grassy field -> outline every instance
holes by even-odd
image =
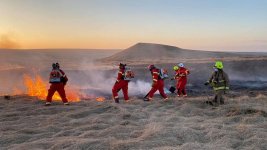
[[[54,103],[51,107],[42,106],[44,102],[33,97],[23,96],[15,96],[8,100],[1,97],[0,102],[0,149],[18,149],[22,150],[37,149],[130,149],[167,149],[208,149],[212,150],[225,149],[267,149],[267,106],[266,95],[260,94],[249,96],[245,93],[240,96],[228,97],[226,104],[219,107],[214,107],[204,104],[208,97],[189,97],[185,99],[181,98],[171,97],[166,103],[159,98],[155,98],[152,102],[145,102],[137,98],[132,98],[131,102],[116,104],[111,100],[107,100],[103,102],[99,102],[92,100],[83,101],[66,106],[59,102]]]

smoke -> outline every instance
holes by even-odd
[[[81,74],[85,74],[85,75],[84,79],[81,80],[84,82],[78,82],[77,86],[82,88],[86,94],[90,95],[103,96],[111,96],[112,94],[112,89],[117,77],[118,70],[118,66],[110,66],[109,69],[106,69],[107,66],[104,67],[98,66],[92,62],[85,61],[80,65],[80,69],[84,71],[75,75],[80,76],[84,76],[84,75]],[[128,93],[129,91],[129,96],[146,95],[148,91],[149,91],[151,87],[151,83],[141,79],[133,79],[133,80],[129,82]]]
[[[0,48],[3,49],[13,49],[21,47],[18,45],[20,45],[17,39],[16,40],[16,36],[12,33],[6,33],[8,34],[4,34],[0,35]]]
[[[32,73],[32,67],[38,66],[37,73],[39,73],[46,82],[50,69],[50,62],[59,62],[62,68],[68,76],[69,80],[67,87],[78,89],[84,94],[94,96],[99,96],[112,97],[112,88],[116,80],[118,71],[118,64],[108,64],[104,65],[99,63],[100,62],[95,63],[95,60],[104,56],[103,53],[97,52],[82,52],[76,51],[70,52],[56,51],[52,53],[50,52],[41,52],[36,53],[23,51],[24,52],[17,52],[9,51],[7,52],[1,52],[1,66],[7,66],[8,69],[0,71],[0,82],[2,86],[0,88],[0,93],[12,93],[16,88],[23,91],[23,80],[22,75],[26,73],[33,74],[33,76],[36,72]],[[267,89],[267,83],[266,75],[267,71],[267,60],[261,60],[249,61],[234,61],[224,62],[225,72],[228,73],[230,80],[230,85],[231,89],[255,89],[255,87],[262,89]],[[186,67],[190,70],[190,74],[188,78],[188,83],[190,87],[188,85],[189,94],[203,91],[204,86],[203,83],[210,77],[214,63],[206,63],[186,63]],[[145,96],[151,88],[151,75],[148,70],[145,69],[145,66],[139,65],[131,66],[136,76],[129,84],[129,96]],[[175,64],[159,64],[156,66],[169,70],[169,75],[173,74],[172,67]],[[165,84],[166,89],[175,84],[171,81],[166,79]],[[12,67],[17,65],[22,67],[18,68]],[[178,58],[176,62],[181,62]],[[106,53],[105,55],[111,55]]]
[[[129,94],[134,95],[146,95],[151,88],[151,83],[147,82],[143,80],[135,80],[137,81],[133,81],[129,83]]]
[[[83,82],[78,82],[78,87],[81,87],[87,95],[102,96],[112,96],[112,89],[117,79],[117,77],[119,69],[117,64],[113,65],[114,64],[110,64],[103,66],[99,66],[92,61],[88,61],[84,61],[79,65],[81,70],[83,70],[83,72],[76,74]],[[145,67],[141,67],[139,68],[135,66],[128,66],[133,69],[132,70],[135,74],[136,76],[129,82],[128,87],[128,93],[130,97],[137,97],[141,96],[142,97],[144,96],[150,91],[152,83],[152,78],[150,73]],[[165,86],[165,93],[170,93],[169,88],[172,84],[171,84],[166,81]],[[86,74],[84,79],[82,78],[82,74]],[[120,90],[119,95],[119,96],[123,96],[121,91]],[[155,94],[159,94],[158,90]]]

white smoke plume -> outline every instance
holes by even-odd
[[[86,81],[82,83],[80,83],[80,87],[81,87],[91,94],[101,94],[108,95],[112,96],[112,88],[116,80],[118,71],[118,67],[116,66],[110,66],[109,69],[112,68],[112,70],[108,70],[104,67],[97,67],[95,66],[97,65],[92,62],[84,61],[81,65],[81,70],[83,70],[87,77]],[[129,82],[128,93],[129,91],[129,96],[146,95],[147,93],[151,88],[151,83],[138,79],[133,79],[133,80]]]

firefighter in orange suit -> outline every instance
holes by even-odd
[[[119,99],[118,92],[122,89],[125,101],[128,101],[129,100],[128,93],[128,83],[129,81],[124,79],[125,77],[125,70],[126,64],[124,64],[120,63],[119,66],[119,70],[118,74],[117,79],[112,89],[112,91],[113,97],[116,103],[119,103]]]
[[[153,65],[149,65],[148,68],[150,70],[153,80],[152,87],[147,96],[145,96],[145,101],[149,101],[153,99],[152,98],[154,94],[158,89],[160,94],[164,99],[165,100],[169,99],[167,97],[167,96],[164,91],[164,81],[165,80],[161,79],[160,74],[160,69],[157,68]]]
[[[48,106],[51,105],[52,99],[53,96],[55,92],[58,92],[64,104],[65,105],[69,105],[68,100],[67,100],[65,92],[64,87],[66,84],[68,80],[68,79],[65,73],[60,68],[59,64],[57,63],[53,63],[52,66],[52,71],[50,72],[49,83],[51,83],[46,100],[46,104],[44,105]]]
[[[177,80],[177,86],[176,84],[177,91],[177,95],[179,98],[182,94],[185,98],[187,96],[186,89],[187,80],[187,76],[188,76],[190,72],[185,68],[183,63],[179,63],[179,65],[178,63],[179,69],[177,70],[174,78]]]

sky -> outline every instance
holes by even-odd
[[[139,42],[157,43],[175,46],[188,49],[220,51],[267,51],[267,0],[161,0],[0,0],[0,48],[42,49],[51,48],[70,48],[93,49],[125,49]]]

